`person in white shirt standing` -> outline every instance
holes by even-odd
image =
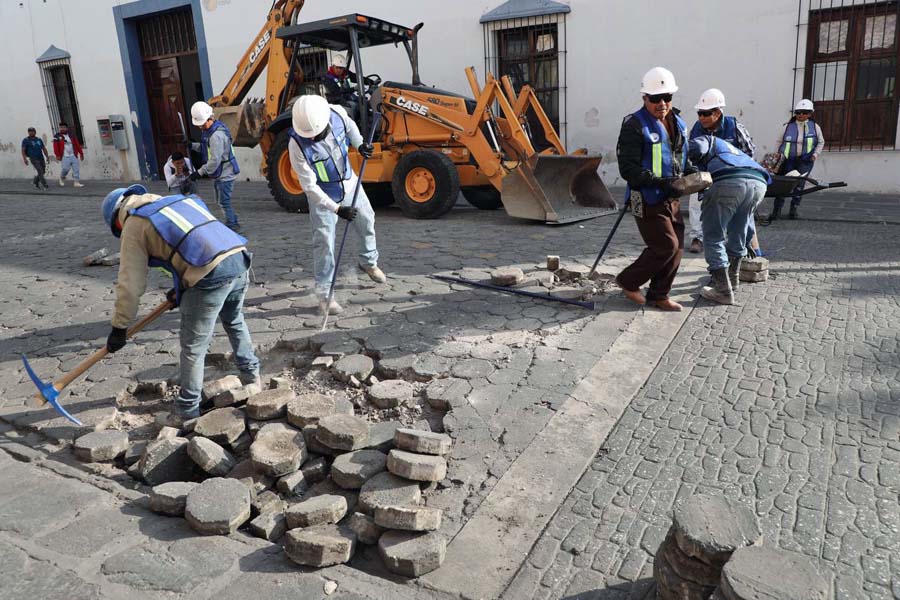
[[[813,119],[814,105],[810,99],[803,99],[795,105],[794,116],[785,125],[785,129],[776,144],[784,158],[778,173],[784,175],[796,170],[802,176],[808,176],[825,145],[825,139],[821,128]],[[792,192],[790,209],[788,217],[792,219],[799,219],[798,209],[802,198],[799,194],[806,182],[801,180]],[[768,219],[769,223],[779,219],[785,201],[784,197],[775,197],[773,205],[773,210]]]
[[[67,123],[61,121],[58,132],[54,137],[53,142],[54,153],[58,161],[61,161],[61,170],[59,180],[59,185],[64,187],[64,180],[71,169],[74,181],[74,187],[84,187],[80,182],[80,166],[79,159],[84,162],[84,155],[82,147],[74,133],[69,131]]]
[[[190,180],[190,176],[195,170],[190,160],[180,152],[174,152],[168,159],[164,167],[164,173],[166,180],[167,186],[170,191],[177,191],[184,195],[188,195],[196,193],[194,182]]]
[[[329,104],[325,98],[315,95],[304,95],[293,104],[291,138],[288,147],[291,164],[307,196],[313,237],[313,254],[315,286],[321,312],[325,314],[339,314],[344,309],[333,299],[328,304],[328,295],[335,268],[334,249],[338,216],[351,222],[362,246],[359,256],[359,265],[375,283],[384,283],[387,276],[379,269],[374,222],[374,212],[362,186],[358,190],[355,207],[350,207],[359,181],[350,164],[348,153],[351,143],[365,158],[372,157],[373,146],[364,142],[357,126],[343,107]]]

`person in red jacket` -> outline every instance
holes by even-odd
[[[60,121],[59,128],[59,132],[54,136],[53,143],[54,154],[61,164],[61,170],[59,178],[59,185],[64,187],[64,180],[70,170],[73,172],[74,187],[84,187],[80,182],[80,164],[79,160],[84,161],[83,149],[76,136],[68,131],[67,123]]]

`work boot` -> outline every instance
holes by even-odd
[[[629,290],[622,285],[617,276],[615,280],[617,285],[621,288],[625,297],[636,304],[641,305],[641,306],[646,304],[646,299],[642,293],[638,290]]]
[[[343,309],[336,300],[332,299],[329,305],[327,300],[319,300],[319,310],[320,314],[325,315],[326,313],[326,306],[328,307],[327,312],[328,315],[337,315],[343,312]]]
[[[694,253],[699,253],[703,251],[703,246],[702,241],[698,238],[693,238],[693,239],[689,247],[689,252]]]
[[[772,211],[767,218],[767,222],[771,223],[781,218],[781,207],[775,207]]]
[[[790,207],[788,218],[792,220],[795,220],[799,218],[798,212],[798,208],[795,204]]]
[[[258,371],[254,373],[241,373],[239,377],[244,387],[244,390],[251,396],[261,392],[262,390],[262,382]]]
[[[664,311],[671,312],[679,312],[683,310],[683,306],[679,303],[672,300],[668,298],[661,299],[652,301],[652,304],[658,308]]]
[[[386,276],[377,265],[370,266],[366,266],[360,265],[360,268],[368,275],[371,280],[377,283],[382,284],[386,282]]]
[[[728,269],[728,277],[733,293],[738,291],[739,284],[739,274],[743,256],[731,256]]]
[[[734,297],[729,278],[728,272],[726,268],[720,268],[711,272],[711,286],[704,286],[701,291],[701,296],[707,299],[721,304],[730,305],[734,304]]]

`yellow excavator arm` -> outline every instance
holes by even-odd
[[[264,102],[265,119],[270,122],[277,117],[281,94],[288,81],[289,58],[285,49],[285,43],[276,37],[276,30],[295,21],[297,15],[303,7],[305,0],[275,0],[269,12],[265,23],[238,64],[234,73],[219,95],[209,99],[209,104],[214,107],[238,106],[243,100],[264,69],[267,71],[266,96]]]

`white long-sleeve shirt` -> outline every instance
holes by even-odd
[[[337,212],[339,204],[332,200],[320,187],[315,172],[297,143],[292,138],[287,146],[292,166],[310,202],[319,207],[325,207],[333,212]],[[343,120],[348,140],[353,147],[357,148],[364,142],[357,125],[349,116],[344,108],[338,105],[329,105]],[[344,169],[343,152],[334,135],[329,134],[322,142],[333,159],[339,170]],[[345,198],[352,198],[352,194],[358,178],[351,168],[350,178],[342,181]]]
[[[177,174],[171,157],[168,160],[164,166],[164,174],[166,179],[167,185],[170,190],[178,189],[180,186],[194,170],[193,166],[189,158],[185,156],[184,161],[184,168],[182,176]]]

